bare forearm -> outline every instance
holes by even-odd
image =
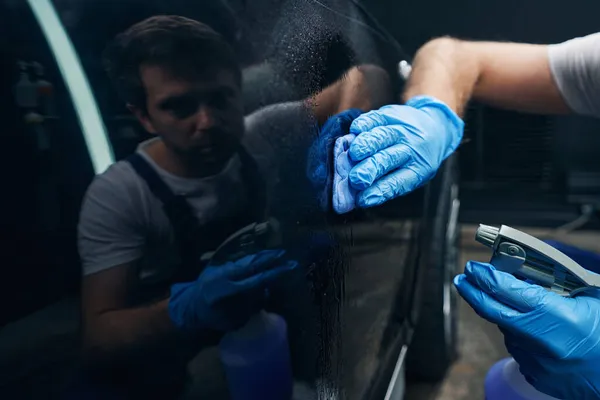
[[[404,92],[403,97],[404,102],[417,95],[427,95],[432,96],[444,102],[459,115],[463,116],[466,105],[471,97],[480,75],[479,65],[473,57],[465,57],[461,42],[448,38],[441,38],[432,41],[423,46],[418,52],[415,58],[411,75]]]
[[[415,58],[412,73],[403,96],[404,102],[416,95],[430,95],[443,101],[460,115],[464,114],[466,105],[471,98],[494,106],[523,112],[546,113],[566,113],[570,112],[554,81],[549,65],[547,46],[530,44],[489,42],[470,42],[447,38],[439,38],[428,43],[419,50]]]
[[[143,307],[103,312],[87,321],[84,334],[86,348],[95,351],[111,351],[123,347],[159,341],[177,333],[168,316],[168,299]]]
[[[390,103],[393,99],[393,93],[389,77],[387,73],[383,68],[373,65],[360,65],[351,69],[342,80],[342,84],[340,96],[337,106],[337,113],[341,112],[351,108],[357,108],[363,111],[368,111],[379,108]]]
[[[188,351],[195,353],[191,349],[202,345],[211,334],[210,332],[200,333],[192,337],[177,330],[171,321],[168,314],[168,299],[143,307],[103,312],[86,323],[84,333],[84,347],[87,358],[96,364],[100,364],[126,361],[133,362],[164,353],[183,352]]]
[[[392,100],[392,91],[388,74],[384,69],[374,65],[361,65],[352,68],[345,73],[343,77],[314,96],[308,99],[307,103],[320,124],[322,124],[330,117],[351,108],[358,108],[365,112],[378,108],[391,102]]]

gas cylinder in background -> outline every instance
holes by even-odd
[[[278,315],[261,311],[240,329],[226,334],[221,341],[219,346],[221,360],[225,369],[231,400],[287,400],[292,398],[293,386],[293,381],[287,332],[287,325],[284,319]]]
[[[485,400],[560,400],[540,392],[527,382],[524,376],[520,373],[518,363],[512,358],[506,358],[496,363],[489,371],[485,380]]]

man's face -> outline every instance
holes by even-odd
[[[210,171],[218,171],[223,167],[235,152],[243,135],[243,109],[241,92],[232,72],[224,69],[192,79],[177,78],[166,69],[159,66],[148,65],[140,67],[140,76],[146,92],[146,113],[134,110],[144,127],[151,133],[159,135],[167,146],[187,163],[205,168]]]

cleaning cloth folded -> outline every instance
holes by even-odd
[[[363,112],[359,109],[350,109],[330,117],[322,127],[318,135],[313,141],[308,152],[306,174],[314,190],[317,201],[322,211],[328,211],[332,209],[338,213],[348,212],[354,208],[352,199],[347,195],[350,189],[347,177],[351,166],[351,161],[347,155],[347,151],[355,135],[349,135],[351,123]],[[335,184],[336,169],[343,170],[344,179],[336,179],[344,184]],[[337,187],[343,189],[344,193],[337,193]],[[335,168],[338,163],[342,163],[341,168]],[[344,157],[338,157],[340,153],[344,153]],[[337,140],[341,145],[336,146]],[[351,207],[346,205],[352,203]],[[341,139],[346,135],[346,139]]]
[[[350,186],[349,174],[351,170],[356,163],[351,160],[348,154],[350,146],[356,136],[352,134],[348,134],[337,139],[336,140],[333,151],[334,173],[332,196],[333,208],[336,213],[343,214],[352,211],[356,206],[356,197],[357,191]]]

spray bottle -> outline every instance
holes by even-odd
[[[33,62],[32,65],[36,79],[35,83],[37,88],[37,92],[40,99],[40,109],[41,113],[47,117],[55,115],[54,94],[54,88],[52,84],[45,79],[45,74],[44,67],[38,62]]]
[[[231,400],[288,400],[292,398],[293,386],[293,378],[290,359],[287,325],[284,318],[276,314],[260,311],[241,328],[226,334],[219,344],[220,356],[227,378]],[[263,249],[281,247],[281,234],[278,222],[272,218],[264,222],[250,224],[236,232],[223,242],[216,251],[203,254],[200,259],[218,265],[255,253]]]
[[[221,359],[226,373],[231,400],[291,400],[293,387],[291,366],[287,335],[287,325],[284,319],[278,315],[262,311],[255,316],[241,329],[226,334],[219,345]]]
[[[485,383],[485,400],[560,400],[540,392],[527,382],[524,376],[520,373],[518,363],[512,358],[507,358],[498,362],[491,368],[486,376]]]
[[[19,79],[14,87],[15,103],[21,108],[28,110],[34,110],[38,105],[38,96],[37,85],[31,81],[28,71],[28,64],[23,61],[18,61],[19,73]]]
[[[484,225],[480,225],[476,233],[476,240],[492,249],[492,256],[490,262],[496,269],[512,274],[521,279],[526,279],[555,293],[562,296],[574,296],[587,290],[600,288],[600,275],[588,271],[568,256],[549,244],[516,229],[506,226],[497,227]],[[488,373],[485,382],[486,400],[556,400],[555,398],[542,393],[529,384],[520,372],[517,362],[511,358],[507,358],[494,365]]]

